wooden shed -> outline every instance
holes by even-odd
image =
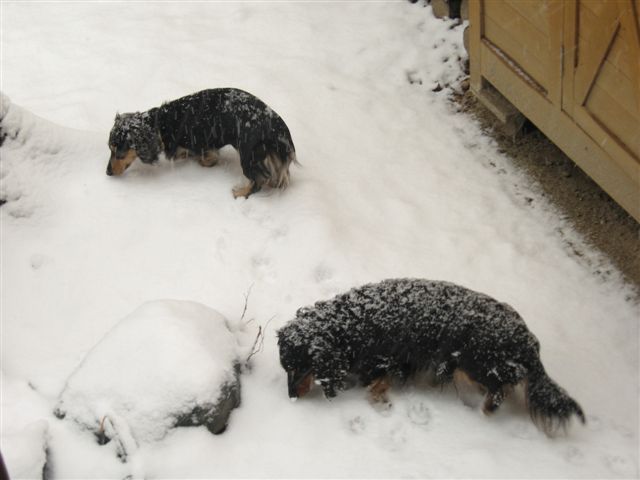
[[[640,214],[640,0],[469,0],[469,29],[470,81],[472,90],[485,102],[491,103],[497,92],[529,119],[639,222]]]

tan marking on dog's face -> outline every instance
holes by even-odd
[[[113,175],[121,175],[134,161],[137,157],[137,153],[134,149],[130,149],[123,158],[116,158],[116,157],[112,149],[112,154],[110,160],[111,170]]]
[[[313,385],[313,381],[314,377],[313,374],[309,374],[302,379],[296,387],[296,392],[298,397],[301,397],[307,394],[311,389]]]

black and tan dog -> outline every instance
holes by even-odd
[[[246,186],[234,188],[233,193],[235,197],[242,196],[246,197],[260,190],[265,184],[275,188],[285,188],[289,182],[289,165],[296,160],[295,149],[288,127],[279,115],[258,98],[242,90],[231,88],[205,90],[170,102],[144,112],[117,114],[109,139],[111,155],[107,168],[107,175],[121,175],[137,157],[144,163],[156,163],[163,152],[169,160],[181,157],[194,157],[204,166],[214,166],[218,161],[217,149],[230,144],[238,151],[243,173],[250,180]]]
[[[345,389],[347,375],[355,374],[364,385],[368,386],[374,400],[385,399],[385,392],[393,378],[404,380],[421,371],[432,370],[437,381],[442,384],[461,379],[470,380],[486,393],[482,411],[489,414],[498,408],[511,388],[524,381],[528,407],[533,421],[547,433],[566,426],[573,413],[584,423],[585,417],[579,405],[545,373],[539,354],[539,342],[513,308],[490,297],[451,283],[416,279],[395,279],[355,288],[330,300],[318,302],[313,306],[298,309],[295,319],[278,331],[281,366],[287,371],[289,397],[296,398],[305,395],[315,382],[321,385],[326,397],[334,397],[338,390]]]

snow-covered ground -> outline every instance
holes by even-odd
[[[602,262],[594,251],[579,259],[566,247],[566,235],[580,242],[470,119],[456,112],[445,91],[431,92],[436,85],[454,84],[460,75],[462,27],[432,17],[430,8],[405,2],[327,2],[28,3],[1,2],[2,58],[3,126],[10,135],[1,149],[1,270],[1,449],[14,476],[39,476],[46,454],[50,478],[355,477],[482,477],[579,478],[638,476],[638,306],[630,301],[630,290],[616,276],[596,277],[587,260]],[[587,415],[587,426],[573,424],[566,435],[550,439],[534,427],[516,395],[490,418],[458,401],[454,389],[438,390],[417,383],[391,392],[392,409],[380,410],[367,403],[365,389],[354,388],[327,402],[318,391],[292,404],[287,397],[286,377],[279,364],[274,331],[292,318],[297,308],[363,283],[406,276],[453,281],[508,302],[520,312],[542,344],[542,359],[550,375],[579,401]],[[160,440],[141,444],[133,459],[123,464],[109,445],[99,446],[91,433],[53,415],[58,396],[82,359],[119,321],[148,300],[179,299],[200,302],[237,321],[250,289],[246,318],[266,328],[264,346],[242,377],[242,402],[225,433],[214,437],[205,427],[177,428]],[[247,199],[233,200],[231,187],[243,181],[235,152],[228,150],[223,164],[208,170],[189,162],[151,166],[136,163],[120,178],[106,176],[108,134],[115,112],[144,110],[199,89],[236,86],[258,95],[282,116],[290,128],[302,167],[293,167],[291,187],[283,192],[264,191]]]

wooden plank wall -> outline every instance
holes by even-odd
[[[495,88],[535,124],[632,215],[640,222],[640,21],[639,0],[469,0],[471,87],[479,95],[488,84]]]

